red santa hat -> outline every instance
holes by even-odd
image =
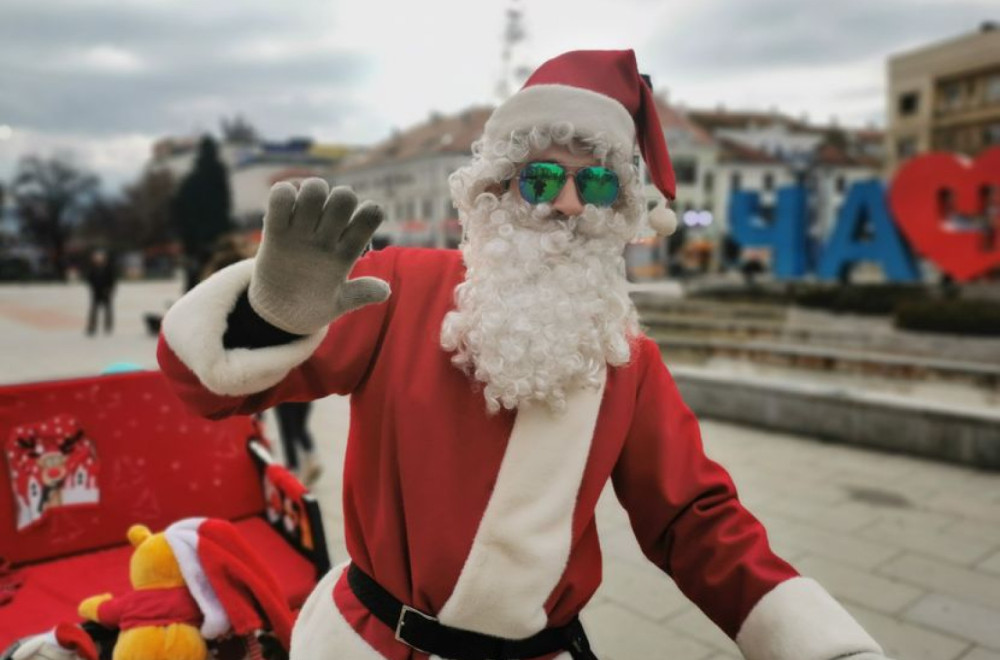
[[[675,177],[652,92],[640,75],[633,49],[616,51],[575,51],[564,53],[542,64],[530,77],[520,91],[498,107],[486,123],[484,135],[492,139],[509,139],[513,131],[561,122],[571,123],[577,135],[590,136],[602,135],[622,153],[631,154],[636,140],[653,183],[668,200],[675,198]],[[670,235],[678,225],[672,210],[661,204],[649,214],[649,223],[660,235]]]
[[[85,631],[77,625],[66,623],[60,623],[53,629],[43,634],[37,635],[20,643],[11,657],[16,658],[58,658],[62,660],[98,660],[98,653],[95,643]]]
[[[189,518],[173,524],[165,530],[165,537],[176,557],[187,586],[203,614],[202,635],[209,640],[228,634],[247,635],[259,629],[270,629],[287,650],[289,646],[293,617],[286,599],[272,571],[230,522],[219,519]]]

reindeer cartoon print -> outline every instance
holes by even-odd
[[[5,451],[18,508],[18,530],[22,529],[42,519],[46,513],[56,508],[84,504],[96,504],[99,500],[97,456],[93,441],[88,437],[76,419],[67,415],[59,415],[44,421],[16,426],[7,441]]]

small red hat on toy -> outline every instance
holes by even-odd
[[[271,570],[229,521],[218,519],[191,518],[176,522],[165,530],[165,537],[175,555],[188,588],[203,613],[202,635],[208,639],[214,639],[232,632],[238,635],[249,635],[260,629],[270,629],[285,648],[289,648],[293,617],[286,599]]]
[[[612,51],[570,51],[547,61],[535,71],[520,90],[496,109],[485,126],[485,136],[495,139],[509,139],[512,131],[563,121],[572,125],[576,133],[582,135],[602,135],[616,148],[630,154],[636,140],[649,171],[651,181],[669,201],[675,198],[675,177],[652,92],[639,73],[634,50]],[[677,227],[677,218],[673,211],[661,204],[648,215],[651,227],[661,235],[670,235]]]
[[[95,643],[85,631],[76,625],[68,623],[60,623],[53,630],[26,640],[20,644],[11,656],[12,660],[98,660],[98,653]]]

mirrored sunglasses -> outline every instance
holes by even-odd
[[[592,166],[571,170],[558,163],[550,162],[530,162],[523,166],[518,177],[518,189],[523,199],[532,205],[551,202],[557,198],[570,175],[573,176],[579,197],[583,203],[601,207],[611,206],[618,198],[620,188],[618,175],[611,169],[600,166]]]

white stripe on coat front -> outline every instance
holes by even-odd
[[[570,551],[573,515],[596,424],[606,380],[606,373],[599,388],[575,391],[567,397],[567,410],[562,414],[553,414],[545,406],[523,406],[519,408],[492,494],[456,586],[437,617],[446,625],[513,639],[531,636],[547,626],[547,614],[543,606],[566,569]]]
[[[306,601],[296,619],[291,638],[290,660],[384,660],[383,656],[366,642],[346,620],[335,604],[333,597],[333,590],[340,576],[350,563],[346,562],[332,569],[316,586]]]

